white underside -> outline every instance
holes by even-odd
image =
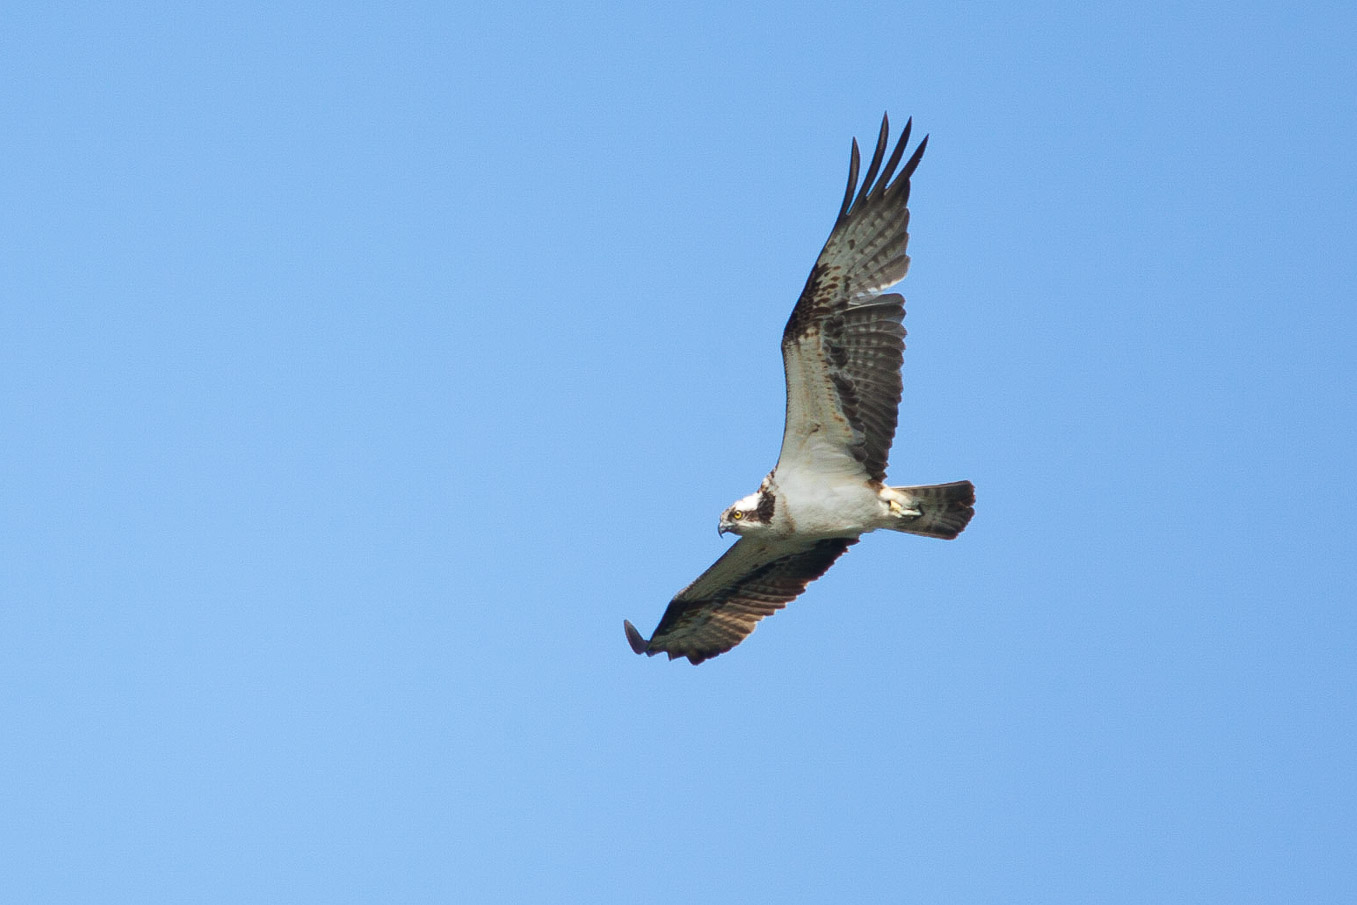
[[[875,530],[895,521],[900,517],[892,513],[889,500],[870,485],[860,471],[855,475],[822,474],[806,476],[809,480],[801,480],[797,473],[778,473],[772,482],[778,505],[774,513],[773,528],[776,533],[811,538],[853,536]]]

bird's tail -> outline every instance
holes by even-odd
[[[947,539],[953,539],[964,530],[974,513],[973,505],[975,501],[974,487],[969,480],[935,485],[890,488],[905,510],[918,510],[919,515],[904,515],[888,526],[892,530],[919,535]]]

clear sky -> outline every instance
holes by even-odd
[[[102,4],[9,4],[0,31],[0,885],[11,902],[1351,902],[1357,899],[1357,587],[1353,577],[1357,126],[1353,4],[476,4]],[[716,516],[773,465],[782,426],[781,327],[839,207],[852,135],[870,141],[884,111],[932,137],[914,183],[904,402],[890,477],[898,484],[973,479],[978,515],[957,542],[874,534],[735,651],[699,667],[633,656],[621,620],[653,629],[670,597],[721,553]]]

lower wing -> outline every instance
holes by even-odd
[[[694,665],[732,649],[753,631],[760,619],[774,613],[801,594],[809,583],[822,575],[858,538],[829,538],[802,544],[770,542],[741,537],[708,571],[673,598],[651,638],[646,641],[629,621],[623,622],[629,642],[635,653],[653,655],[664,651],[670,658],[687,657]]]

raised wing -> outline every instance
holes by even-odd
[[[694,665],[732,649],[753,631],[759,619],[772,614],[800,595],[811,581],[821,576],[848,547],[857,542],[857,538],[832,538],[798,544],[793,540],[778,543],[742,537],[710,568],[672,600],[651,638],[647,642],[629,621],[623,621],[628,640],[635,653],[653,655],[664,651],[672,659],[686,656]]]
[[[866,474],[873,481],[883,481],[897,422],[905,332],[903,297],[882,292],[902,279],[908,270],[909,181],[928,145],[925,136],[892,182],[909,140],[912,121],[906,127],[883,169],[889,129],[884,116],[877,145],[859,191],[857,184],[860,156],[855,139],[852,146],[849,178],[839,216],[784,330],[782,345],[787,389],[787,420],[777,469],[842,470]]]

